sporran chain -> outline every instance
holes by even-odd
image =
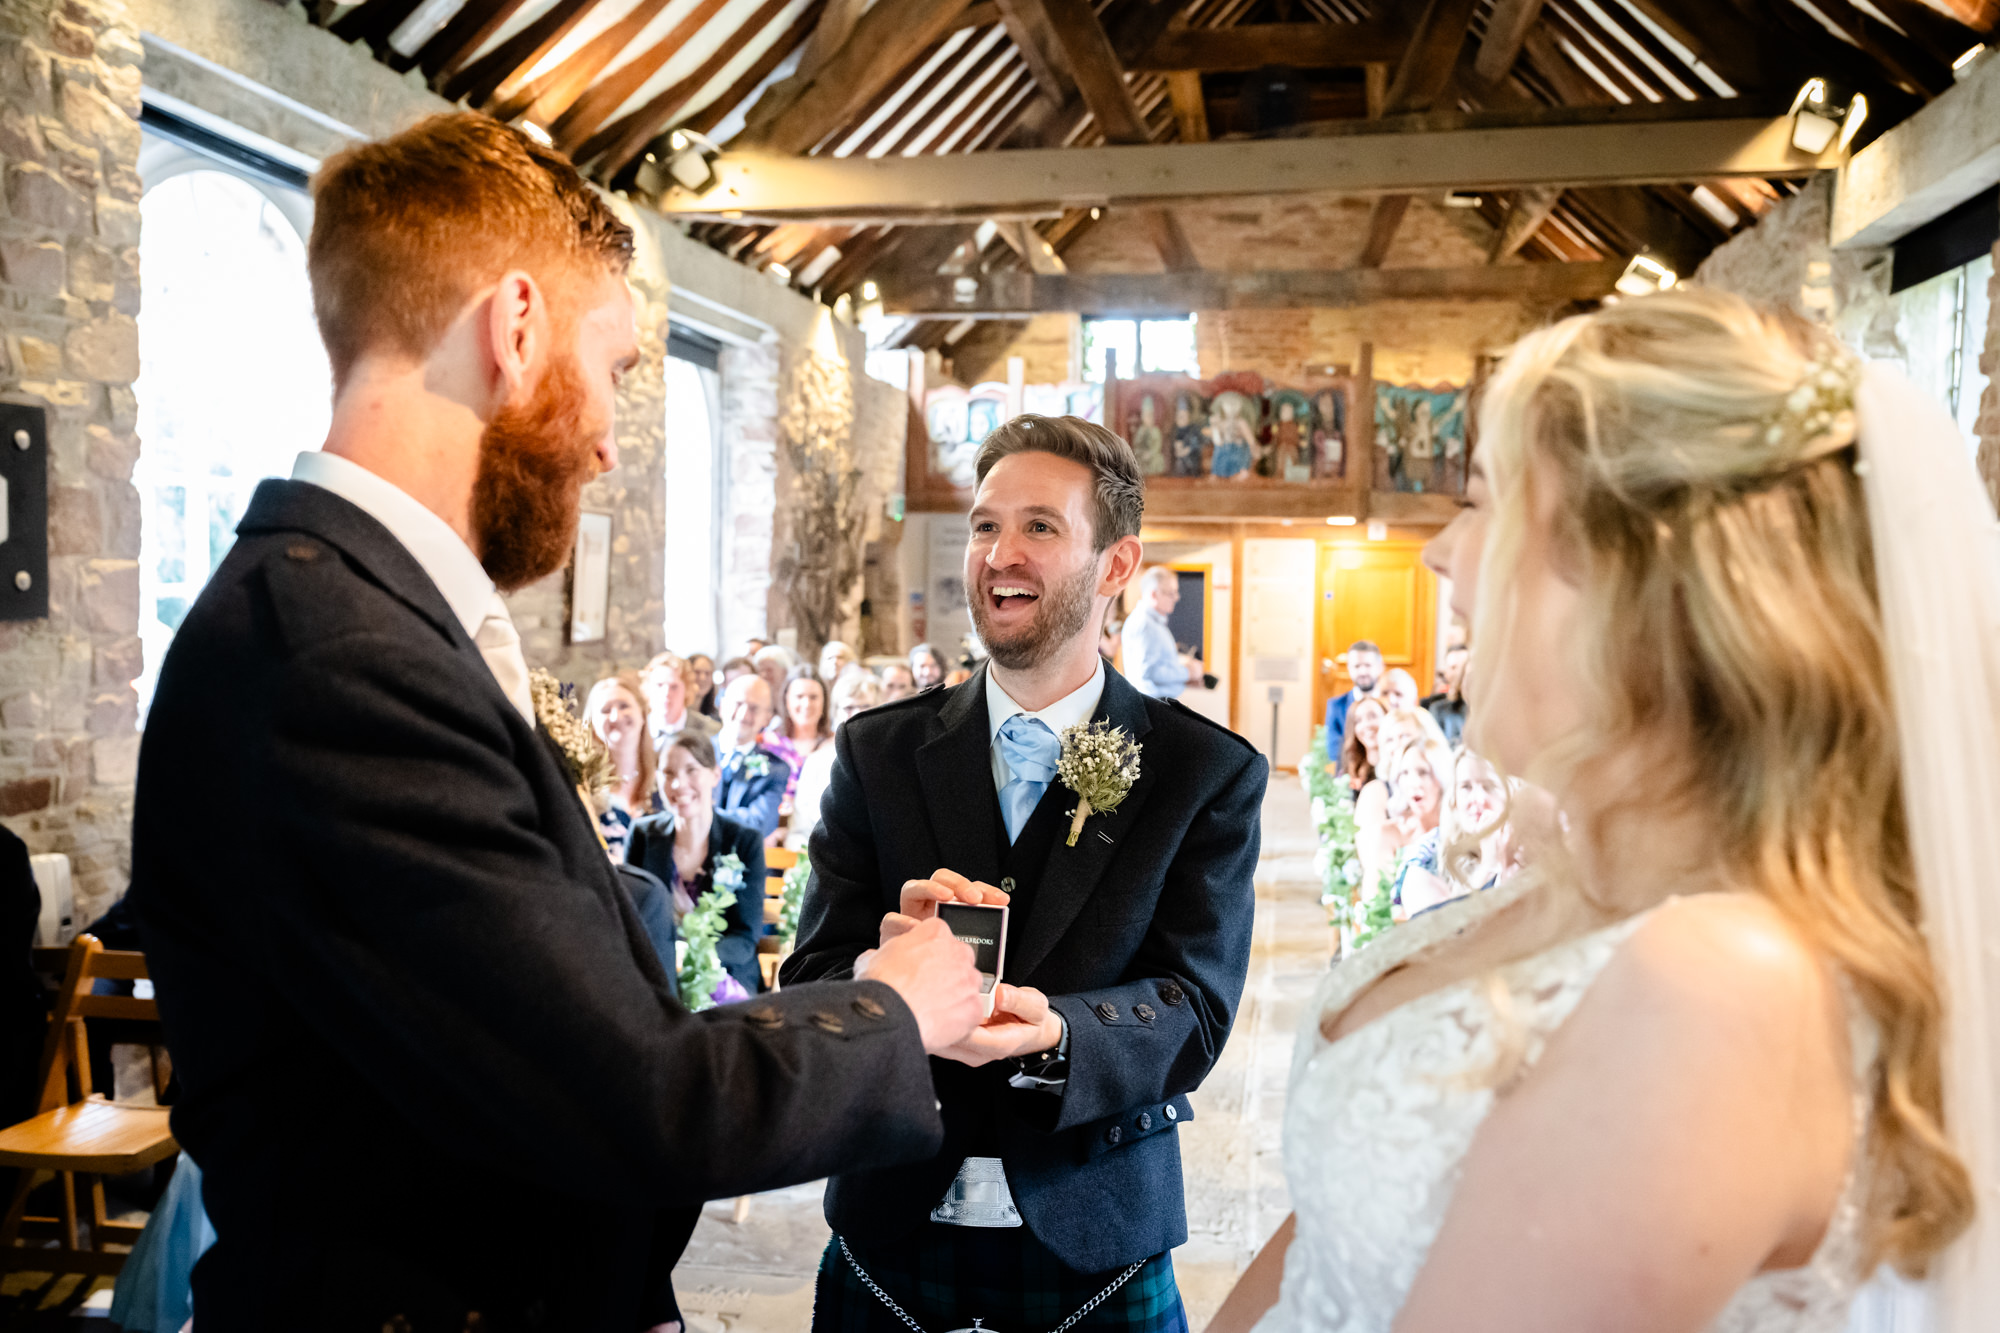
[[[880,1287],[854,1257],[844,1237],[836,1237],[844,1258],[865,1287],[890,1311],[915,1333],[926,1333],[925,1329]],[[1066,1333],[1107,1299],[1119,1290],[1144,1267],[1146,1260],[1131,1264],[1124,1272],[1050,1333]],[[953,1333],[997,1333],[997,1330],[982,1328],[983,1321],[975,1318],[973,1330],[954,1330]]]

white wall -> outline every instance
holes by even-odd
[[[1271,759],[1274,767],[1295,768],[1309,742],[1312,724],[1312,679],[1317,543],[1310,539],[1248,539],[1244,541],[1243,640],[1240,662],[1243,673],[1237,729]],[[1277,715],[1276,750],[1272,748],[1272,708],[1270,693],[1274,688],[1283,692]]]

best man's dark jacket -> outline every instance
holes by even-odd
[[[137,790],[133,894],[182,1091],[173,1131],[205,1171],[204,1199],[219,1236],[194,1277],[204,1332],[406,1327],[418,1333],[524,1329],[634,1333],[671,1309],[663,1281],[699,1202],[814,1179],[859,1160],[881,1164],[933,1155],[942,1135],[914,1018],[893,991],[876,983],[800,989],[691,1016],[678,1004],[553,743],[508,701],[433,582],[383,526],[344,499],[304,483],[268,480],[258,488],[233,549],[187,616],[165,661],[143,744]]]
[[[1140,776],[1114,814],[1091,816],[1073,848],[1058,835],[1032,885],[1032,906],[1024,921],[1010,923],[1004,981],[1043,990],[1063,1017],[1070,1033],[1068,1084],[1062,1095],[1009,1088],[1010,1061],[974,1069],[945,1059],[932,1061],[946,1126],[945,1149],[924,1163],[847,1171],[829,1183],[825,1212],[835,1231],[879,1252],[924,1224],[967,1155],[1000,1156],[1025,1223],[1064,1263],[1083,1273],[1101,1272],[1168,1250],[1187,1238],[1176,1126],[1227,1038],[1248,967],[1266,761],[1246,741],[1174,702],[1146,699],[1109,667],[1096,716],[1124,729],[1142,745]],[[837,732],[834,773],[810,847],[812,869],[796,949],[780,971],[785,984],[850,975],[856,956],[876,943],[881,916],[898,908],[901,885],[945,867],[998,886],[1004,833],[991,767],[984,670],[954,689],[934,690],[858,715]],[[1075,798],[1057,783],[1043,798],[1069,810]]]

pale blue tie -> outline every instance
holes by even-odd
[[[1055,775],[1061,744],[1059,739],[1042,720],[1016,713],[1005,721],[999,731],[1001,751],[1010,771],[1010,779],[998,792],[1010,845],[1015,841]]]

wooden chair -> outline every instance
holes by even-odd
[[[0,1270],[117,1275],[128,1255],[108,1245],[131,1246],[143,1228],[109,1220],[101,1176],[129,1174],[177,1153],[167,1108],[114,1103],[93,1091],[85,1018],[107,1018],[158,1022],[158,1008],[154,999],[92,994],[97,979],[136,981],[149,977],[143,953],[106,951],[96,937],[84,933],[65,950],[37,950],[37,964],[51,961],[38,955],[66,955],[41,1062],[40,1114],[0,1132],[0,1164],[21,1169],[10,1206],[0,1226]],[[61,1218],[26,1217],[27,1197],[41,1172],[53,1172],[60,1182]],[[89,1175],[92,1208],[89,1247],[80,1244],[75,1188],[75,1175]],[[54,1250],[19,1245],[20,1238],[28,1232],[56,1235],[62,1246]]]

